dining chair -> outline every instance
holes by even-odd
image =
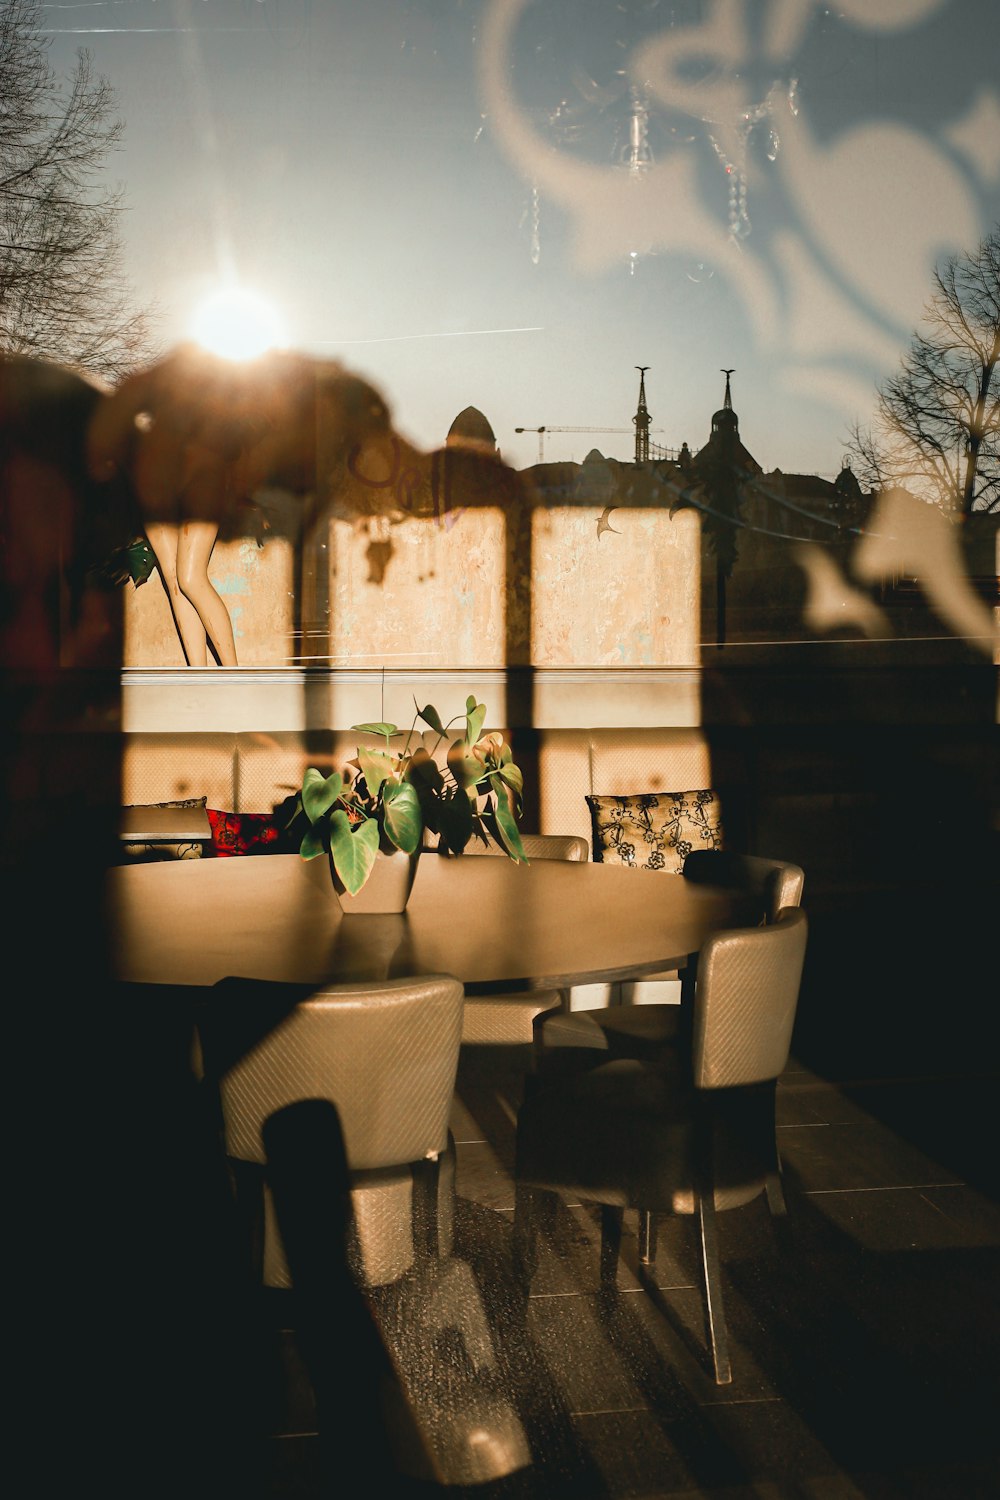
[[[698,962],[696,954],[679,975],[680,1001],[644,1003],[570,1013],[559,1011],[539,1014],[533,1028],[535,1069],[540,1072],[596,1066],[612,1057],[628,1057],[657,1062],[678,1072],[691,1045],[692,996]],[[804,871],[794,863],[732,851],[696,850],[686,856],[682,878],[698,883],[717,885],[745,894],[759,904],[763,923],[773,923],[783,908],[800,906],[804,883]],[[643,1261],[651,1263],[656,1257],[656,1222],[649,1211],[640,1211],[639,1239]],[[780,1215],[786,1211],[779,1177],[772,1173],[767,1184],[767,1201],[773,1214]]]
[[[768,921],[772,919],[782,905],[800,905],[804,874],[799,866],[727,850],[711,849],[695,849],[685,857],[682,873],[690,881],[723,885],[756,897],[764,903]],[[677,1005],[683,998],[684,974],[677,968],[630,981],[622,981],[619,987],[620,1003],[624,1005]]]
[[[329,1101],[340,1118],[350,1180],[352,1265],[363,1284],[375,1286],[399,1279],[424,1253],[451,1253],[455,1147],[448,1128],[462,1029],[463,988],[459,980],[444,974],[310,989],[230,977],[215,986],[199,1020],[206,1085],[212,1089],[237,1195],[256,1234],[256,1263],[265,1287],[289,1288],[292,1280],[268,1174],[264,1132],[268,1119],[300,1101]]]
[[[538,1218],[552,1212],[559,1194],[601,1204],[601,1282],[605,1292],[616,1286],[623,1211],[698,1215],[707,1332],[716,1383],[727,1384],[732,1379],[723,1302],[716,1214],[752,1202],[781,1171],[774,1128],[775,1082],[787,1063],[807,940],[807,919],[800,907],[781,910],[772,924],[717,932],[702,947],[695,984],[691,1050],[684,1068],[663,1068],[653,1061],[622,1057],[558,1076],[531,1076],[517,1117],[516,1158],[515,1248],[521,1271],[528,1284],[536,1263]]]
[[[521,842],[529,862],[539,859],[559,859],[577,862],[587,862],[589,858],[589,847],[586,839],[577,835],[546,835],[521,833]],[[486,846],[472,839],[465,849],[463,856],[498,856],[502,852],[493,845]]]
[[[463,1017],[462,1043],[466,1046],[507,1046],[533,1043],[535,1025],[539,1018],[568,1003],[567,991],[549,988],[466,995]],[[585,838],[575,835],[521,834],[521,841],[529,862],[548,859],[588,862],[589,847]],[[476,856],[497,857],[501,850],[472,841],[461,857]]]
[[[576,1062],[590,1065],[599,1059],[587,1054],[606,1053],[612,1056],[655,1057],[663,1047],[688,1040],[690,1006],[684,1003],[694,980],[696,957],[684,971],[661,975],[660,979],[677,978],[681,992],[678,1000],[619,1005],[591,1010],[540,1014],[534,1028],[536,1067],[556,1066],[565,1070],[574,1053]],[[783,908],[800,906],[804,884],[804,871],[795,863],[732,851],[694,850],[685,859],[681,878],[695,883],[717,885],[746,895],[758,904],[763,922],[772,923]]]

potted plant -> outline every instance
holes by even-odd
[[[351,726],[355,731],[384,738],[384,746],[362,747],[345,769],[326,776],[314,767],[307,768],[295,806],[308,821],[298,850],[305,861],[328,855],[336,887],[351,897],[357,896],[372,875],[380,858],[399,853],[415,861],[423,846],[425,829],[438,835],[438,852],[459,855],[473,837],[496,844],[513,861],[527,863],[516,822],[522,806],[523,777],[501,733],[482,734],[487,708],[470,695],[464,713],[444,723],[433,705],[418,708],[401,748],[394,747],[391,740],[401,732],[392,723],[367,723]],[[464,718],[464,732],[449,743],[444,757],[438,755],[451,727]],[[416,725],[422,722],[432,732],[430,750]]]

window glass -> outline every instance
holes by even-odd
[[[370,472],[334,464],[311,496],[268,473],[223,524],[206,568],[229,617],[238,665],[466,663],[696,664],[699,648],[836,639],[913,641],[957,635],[991,657],[998,484],[995,354],[1000,102],[993,65],[999,20],[989,0],[855,0],[831,9],[801,0],[603,4],[603,0],[328,0],[138,0],[126,6],[20,4],[14,18],[32,22],[65,97],[82,48],[122,135],[95,163],[91,192],[121,186],[116,253],[99,273],[105,302],[147,314],[127,353],[140,368],[191,339],[239,359],[276,345],[340,368],[378,394],[401,448]],[[184,665],[184,651],[161,584],[174,562],[161,563],[125,597],[127,665]],[[927,516],[880,498],[899,485],[948,521],[927,537]],[[454,446],[483,462],[441,465]],[[306,422],[303,442],[325,442]]]

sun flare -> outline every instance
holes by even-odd
[[[273,304],[252,290],[244,287],[231,286],[211,294],[198,306],[191,323],[191,336],[202,347],[225,358],[236,360],[253,359],[271,349],[279,348],[285,343],[285,331],[282,318]]]

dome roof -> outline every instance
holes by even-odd
[[[845,462],[835,482],[835,488],[842,497],[853,499],[859,499],[862,495],[861,487],[857,477],[854,473],[849,462]]]
[[[468,406],[456,416],[449,430],[446,442],[446,446],[470,446],[484,448],[493,453],[496,448],[496,437],[490,424],[481,411],[472,406]]]

